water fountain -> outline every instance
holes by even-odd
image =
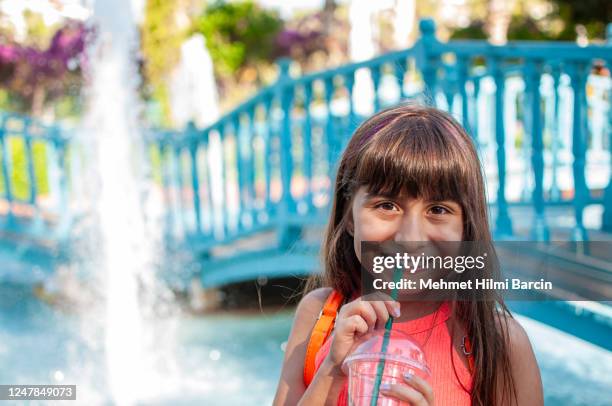
[[[200,127],[208,125],[215,121],[219,117],[218,94],[214,76],[212,59],[206,45],[206,40],[202,34],[194,34],[181,45],[180,62],[173,75],[171,89],[171,101],[172,113],[175,124],[182,129],[190,120]]]
[[[108,389],[114,401],[122,405],[133,405],[146,388],[147,373],[145,353],[147,334],[139,297],[141,285],[153,280],[152,275],[155,264],[155,232],[150,228],[157,223],[144,210],[147,193],[145,149],[141,135],[139,118],[141,110],[137,94],[138,78],[134,56],[138,48],[137,29],[133,10],[123,0],[97,0],[94,5],[92,22],[95,27],[96,38],[89,51],[91,66],[90,86],[86,93],[87,106],[79,141],[87,155],[85,171],[88,175],[90,207],[97,229],[93,239],[88,241],[99,247],[92,264],[93,278],[104,287],[104,346]]]

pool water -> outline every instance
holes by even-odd
[[[280,311],[269,311],[264,314],[252,313],[223,314],[201,317],[186,315],[171,319],[153,321],[151,327],[157,340],[167,337],[152,346],[155,357],[148,361],[155,373],[148,377],[148,385],[141,393],[141,405],[267,405],[272,403],[283,357],[283,350],[292,322],[293,308]],[[78,317],[51,307],[33,296],[26,287],[0,285],[0,384],[77,384],[77,400],[69,403],[75,405],[112,405],[104,368],[103,332],[100,328],[84,329],[82,325],[96,325],[99,320]],[[529,335],[541,369],[547,405],[612,405],[612,353],[529,319],[518,316]]]

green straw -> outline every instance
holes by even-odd
[[[373,392],[371,400],[370,406],[374,406],[378,403],[379,392],[385,365],[385,358],[381,357],[378,365],[377,372],[375,379]],[[381,353],[383,354],[387,352],[393,321],[393,317],[389,316],[388,320],[386,322],[385,327],[385,331],[381,348]],[[403,274],[400,270],[396,268],[394,275],[394,281],[396,285]],[[397,289],[393,289],[391,296],[393,300],[397,300]]]

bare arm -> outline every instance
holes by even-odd
[[[524,406],[541,406],[544,404],[543,397],[543,392],[540,371],[532,348],[528,337],[524,329],[515,319],[509,318],[508,321],[509,347],[509,353],[511,368],[516,390],[516,398],[512,404]]]
[[[300,302],[296,310],[295,318],[285,351],[285,355],[281,375],[273,405],[275,406],[294,405],[302,403],[310,405],[325,405],[328,398],[332,404],[337,397],[344,381],[342,373],[325,361],[317,371],[307,391],[303,381],[304,359],[310,334],[325,301],[331,292],[331,288],[319,288],[307,294]]]
[[[274,406],[299,404],[308,405],[334,405],[343,386],[346,381],[346,376],[340,371],[340,366],[349,352],[356,342],[356,338],[375,328],[377,324],[381,326],[386,322],[390,313],[399,318],[400,307],[399,303],[392,300],[380,301],[365,301],[358,298],[341,307],[336,319],[329,352],[317,371],[311,384],[306,389],[303,380],[304,359],[309,338],[319,313],[330,292],[330,288],[315,290],[304,297],[298,306],[292,330],[288,341],[279,385],[274,402]]]

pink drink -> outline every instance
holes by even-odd
[[[362,340],[345,360],[342,367],[343,371],[348,375],[349,382],[348,387],[348,398],[350,406],[370,406],[374,389],[374,385],[381,360],[384,360],[384,369],[381,383],[399,384],[407,384],[403,376],[408,371],[426,380],[430,379],[430,372],[426,362],[424,353],[417,343],[405,333],[392,331],[390,335],[386,353],[381,353],[382,344],[385,331],[380,329],[364,335]],[[376,406],[409,406],[408,402],[402,402],[395,398],[386,397],[380,392]]]

